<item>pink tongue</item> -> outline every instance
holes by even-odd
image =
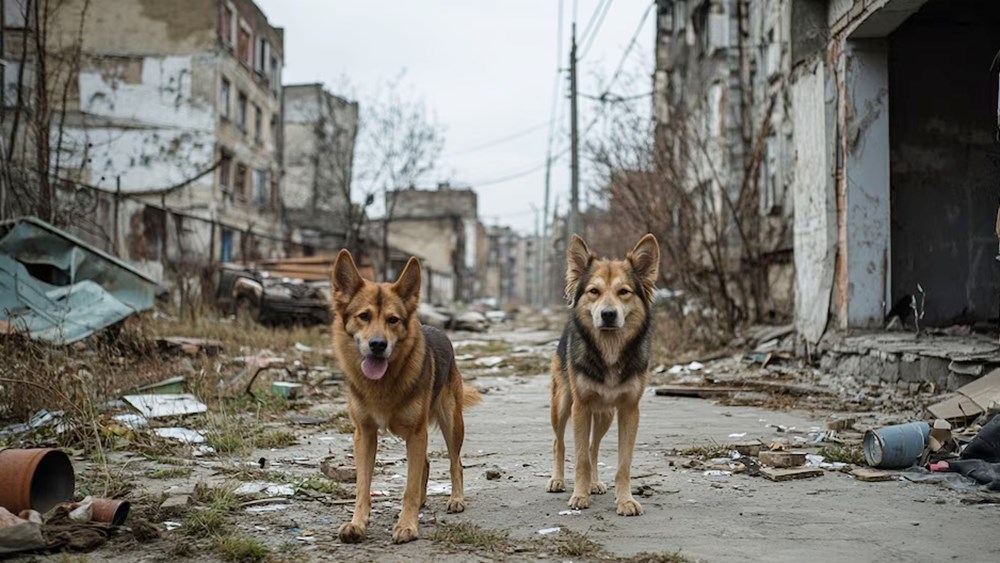
[[[387,359],[366,357],[362,361],[361,365],[363,374],[368,378],[372,380],[380,380],[385,374],[388,367],[388,363]]]

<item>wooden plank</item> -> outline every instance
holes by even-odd
[[[659,396],[668,396],[687,397],[706,398],[724,396],[743,391],[747,389],[736,387],[709,386],[672,385],[665,385],[655,389],[655,394]]]
[[[825,471],[819,468],[804,467],[792,468],[788,469],[778,468],[762,467],[760,470],[761,474],[766,478],[773,481],[784,481],[822,476]]]
[[[849,473],[859,481],[870,482],[888,481],[896,479],[896,472],[885,471],[864,467],[857,467]]]

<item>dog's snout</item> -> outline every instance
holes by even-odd
[[[378,337],[374,337],[369,339],[368,344],[371,352],[376,355],[380,355],[384,354],[387,349],[388,343],[385,338]]]
[[[606,308],[601,310],[601,317],[602,321],[606,324],[614,323],[617,319],[617,310],[613,308]]]

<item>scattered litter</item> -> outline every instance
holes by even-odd
[[[563,510],[559,512],[559,515],[567,516],[568,515],[577,515],[581,514],[581,511],[577,509],[571,509],[567,510]]]
[[[728,476],[732,475],[732,471],[718,470],[707,470],[703,472],[703,476]]]
[[[169,427],[167,428],[159,428],[152,430],[156,435],[164,438],[177,440],[189,444],[199,444],[205,442],[205,437],[200,433],[190,429],[179,427]]]
[[[136,388],[136,391],[141,393],[162,394],[178,394],[183,392],[183,384],[186,379],[182,376],[176,376],[158,382],[145,385]]]
[[[279,484],[263,482],[248,482],[242,484],[233,491],[233,494],[240,496],[246,496],[258,494],[265,494],[269,496],[291,496],[295,493],[293,486],[289,484]]]
[[[486,367],[498,367],[504,362],[504,358],[499,356],[489,356],[476,359],[474,362],[476,365]]]
[[[193,414],[207,412],[207,406],[196,399],[192,394],[144,394],[140,395],[127,395],[121,398],[147,418],[153,418]]]
[[[562,529],[558,527],[553,527],[555,528],[545,528],[538,530],[538,534],[544,535],[548,535],[552,534],[557,533]]]
[[[222,342],[218,340],[214,340],[198,338],[180,337],[166,337],[157,339],[157,343],[163,351],[170,352],[175,352],[179,351],[191,356],[195,356],[203,353],[207,355],[217,355],[222,349]]]
[[[1000,402],[1000,369],[996,369],[987,374],[958,389],[955,396],[932,405],[927,409],[934,417],[947,420],[964,419],[971,419],[987,411],[991,402]]]
[[[300,352],[307,353],[313,352],[314,348],[303,344],[300,342],[295,342],[294,349]]]
[[[803,452],[771,451],[761,451],[759,458],[762,464],[775,468],[785,468],[802,466],[806,461],[807,455]]]
[[[861,467],[853,469],[849,474],[857,479],[857,480],[867,482],[877,482],[893,480],[897,478],[897,474],[893,472]]]
[[[742,438],[746,436],[748,432],[743,432],[741,433],[732,433],[727,436],[730,438]]]
[[[141,415],[133,413],[126,413],[113,416],[112,418],[123,426],[130,429],[136,429],[148,427],[148,420]]]
[[[695,361],[690,362],[685,368],[689,371],[698,371],[703,370],[704,366],[702,363]]]
[[[885,427],[875,430],[869,430],[864,434],[863,445],[865,461],[869,466],[881,468],[904,468],[914,466],[922,455],[929,439],[930,427],[927,423],[922,421]]]
[[[804,467],[788,468],[776,468],[762,467],[759,472],[766,478],[773,481],[783,481],[816,477],[824,475],[824,470],[817,468]]]
[[[163,524],[168,532],[175,530],[183,526],[180,522],[170,521],[164,521]]]
[[[303,384],[299,383],[282,381],[274,381],[271,386],[272,394],[288,399],[296,399],[300,396]]]
[[[287,509],[289,505],[285,504],[265,504],[267,505],[256,506],[252,506],[245,508],[245,512],[250,513],[262,513],[275,512]]]

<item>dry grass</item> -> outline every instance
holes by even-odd
[[[654,313],[653,338],[650,357],[653,365],[660,363],[667,364],[684,363],[704,357],[708,353],[721,349],[728,340],[728,336],[710,321],[702,318],[696,314],[684,315],[672,307],[657,307]]]
[[[559,555],[567,557],[594,557],[603,553],[603,547],[589,538],[586,534],[582,534],[566,529],[562,529],[559,533],[559,544],[556,550]]]
[[[508,534],[504,532],[486,529],[472,523],[464,522],[455,524],[440,524],[427,537],[432,541],[454,546],[459,545],[472,547],[476,549],[490,551],[503,551],[507,546]]]
[[[692,560],[682,555],[678,552],[671,553],[659,553],[643,552],[626,559],[619,559],[623,563],[691,563]]]
[[[223,560],[235,563],[259,563],[269,560],[271,554],[270,550],[263,544],[255,539],[245,536],[231,536],[227,537],[218,537],[213,540],[213,546],[215,551]]]
[[[257,436],[254,443],[257,448],[270,449],[275,449],[288,447],[296,443],[296,438],[294,434],[286,430],[274,429],[265,431]]]
[[[818,451],[818,455],[824,456],[826,462],[842,462],[856,465],[860,465],[864,464],[864,454],[862,445],[853,444],[855,445],[827,445],[823,447]]]
[[[155,470],[149,474],[149,478],[154,479],[175,479],[189,477],[193,471],[190,467],[170,467],[168,468],[160,468]]]

